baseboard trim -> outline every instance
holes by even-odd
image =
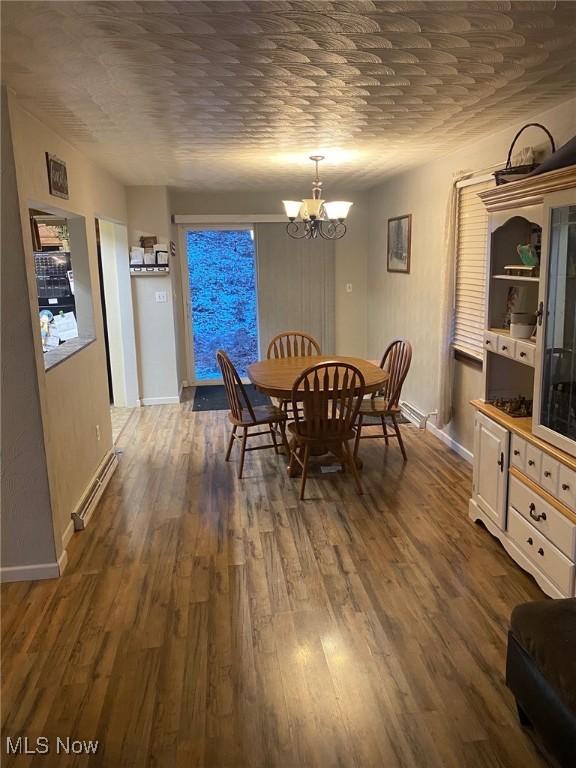
[[[64,572],[68,563],[68,556],[67,551],[65,548],[58,559],[59,576],[61,576]]]
[[[140,399],[143,406],[147,406],[167,404],[180,404],[180,396],[171,396],[173,397],[144,398]]]
[[[434,436],[438,438],[465,460],[470,463],[473,463],[473,453],[467,449],[443,431],[441,430],[429,421],[426,423],[426,429],[431,432]]]
[[[29,581],[53,579],[58,578],[61,574],[61,570],[59,562],[63,558],[61,554],[59,561],[38,564],[19,566],[0,567],[0,582],[5,583],[20,581]]]
[[[64,552],[68,544],[73,535],[74,531],[74,524],[72,518],[62,535],[62,549]]]

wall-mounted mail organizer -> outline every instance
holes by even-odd
[[[170,270],[169,267],[169,253],[173,258],[175,254],[175,247],[173,243],[165,244],[157,244],[155,235],[154,237],[141,238],[141,246],[132,246],[130,250],[130,274],[138,276],[168,274]]]
[[[168,275],[170,271],[169,266],[163,266],[143,265],[141,266],[130,266],[130,272],[131,276],[151,276]]]

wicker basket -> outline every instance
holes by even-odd
[[[512,155],[515,144],[517,140],[525,129],[531,127],[537,127],[542,129],[547,135],[550,140],[553,154],[556,150],[554,140],[550,132],[543,125],[536,123],[531,123],[522,127],[515,136],[510,147],[505,168],[497,171],[494,174],[496,185],[501,185],[510,182],[519,180],[527,176],[538,167],[538,163],[515,166],[513,167],[511,163]]]

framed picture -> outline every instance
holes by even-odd
[[[48,171],[49,191],[51,195],[65,199],[69,198],[68,182],[66,165],[64,161],[51,154],[46,152],[47,169]]]
[[[412,216],[410,214],[388,219],[387,265],[387,271],[391,272],[410,273],[411,240],[411,224]]]

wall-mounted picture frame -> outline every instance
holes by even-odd
[[[411,243],[411,234],[412,214],[407,214],[400,216],[388,219],[387,260],[387,271],[410,274]]]
[[[46,153],[47,169],[48,173],[49,191],[51,195],[65,199],[69,199],[69,194],[67,173],[66,162],[47,152]]]

